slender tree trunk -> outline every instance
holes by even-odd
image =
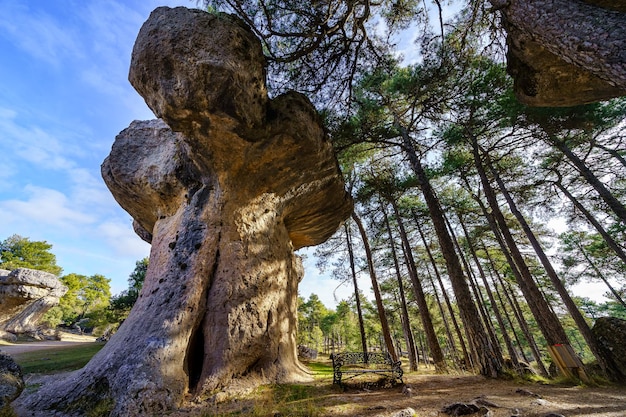
[[[432,322],[432,318],[428,306],[423,288],[417,276],[416,264],[413,255],[411,247],[404,225],[403,221],[395,201],[389,201],[394,211],[400,235],[403,245],[405,254],[407,258],[407,265],[409,273],[413,286],[415,297],[418,305],[420,316],[430,350],[436,370],[439,372],[445,371],[445,361]]]
[[[594,271],[598,277],[602,280],[609,289],[616,299],[622,306],[626,308],[626,303],[615,289],[606,278],[588,255],[587,253],[580,243],[576,242],[576,244],[581,253],[589,265]]]
[[[511,332],[519,349],[519,352],[523,360],[527,363],[531,363],[525,353],[523,345],[520,340],[512,320],[506,308],[502,294],[497,285],[493,280],[493,275],[492,280],[494,286],[494,290],[497,296],[498,301],[501,308],[502,313],[506,319],[506,322],[511,330]]]
[[[560,179],[560,174],[556,173],[559,175],[559,180],[553,184],[563,193],[594,227],[603,238],[607,244],[626,265],[626,253],[604,228],[591,212],[584,207],[577,198],[570,193],[561,182]]]
[[[474,362],[471,358],[466,346],[463,336],[450,300],[445,288],[435,260],[429,246],[429,243],[426,239],[420,224],[419,218],[414,211],[412,213],[418,232],[423,243],[427,254],[432,266],[440,287],[454,327],[462,349],[465,365],[470,368],[474,366]]]
[[[432,276],[429,270],[427,276],[432,288],[441,317],[445,328],[449,346],[451,350],[453,360],[458,364],[459,360],[457,353],[456,346],[453,335],[451,331],[449,323],[446,315],[438,292]]]
[[[406,300],[399,263],[395,246],[395,241],[389,221],[387,213],[381,200],[381,212],[383,213],[385,225],[389,238],[389,242],[392,253],[398,284],[402,317],[402,322],[406,340],[409,360],[409,366],[411,371],[417,371],[418,365],[416,355],[415,344],[412,332],[411,333],[410,321],[407,307]]]
[[[600,149],[601,149],[619,161],[623,168],[626,168],[626,160],[620,153],[617,149],[608,148],[608,147],[598,143],[593,143],[592,145]]]
[[[549,377],[549,374],[543,363],[540,352],[537,346],[534,338],[520,308],[514,293],[509,294],[503,280],[498,271],[488,251],[484,248],[493,270],[501,286],[509,304],[512,308],[515,316],[526,339],[542,376]],[[494,231],[497,241],[498,241],[516,280],[517,280],[520,274],[508,251],[503,242],[498,230],[497,227]],[[494,223],[492,217],[486,213],[490,223]]]
[[[476,284],[476,280],[460,246],[457,238],[447,216],[443,215],[448,227],[451,237],[457,250],[458,255],[467,274],[468,280],[481,315],[485,326],[494,346],[494,350],[498,357],[501,363],[503,363],[503,359],[501,350],[498,339],[495,335],[494,326],[487,312],[485,301]]]
[[[480,316],[472,299],[468,285],[463,273],[461,265],[455,252],[453,243],[447,231],[442,209],[415,150],[414,145],[406,130],[402,126],[398,126],[402,134],[404,149],[415,173],[430,214],[443,256],[446,262],[446,266],[463,322],[475,351],[480,369],[480,373],[485,376],[496,377],[500,374],[503,365],[499,360],[486,332],[480,320]]]
[[[551,263],[522,213],[520,212],[512,198],[506,186],[491,162],[489,156],[485,154],[485,163],[489,168],[499,187],[502,194],[505,198],[511,211],[521,226],[524,232],[541,262],[552,284],[559,294],[567,309],[587,343],[591,351],[597,360],[604,373],[610,372],[609,366],[606,359],[599,348],[598,344],[589,327],[586,320],[574,302],[569,293],[558,276]]]
[[[583,178],[597,191],[599,195],[621,221],[622,223],[626,224],[626,208],[604,185],[592,172],[587,166],[569,147],[565,142],[554,137],[547,132],[551,144],[561,151],[576,168]]]
[[[367,343],[363,317],[362,313],[359,290],[357,280],[356,273],[353,250],[351,238],[351,234],[347,222],[344,226],[346,235],[348,251],[349,255],[350,266],[352,275],[355,294],[355,299],[357,310],[362,349],[364,354],[365,361],[367,361]]]
[[[474,245],[464,222],[461,214],[457,212],[458,217],[470,252],[475,263],[484,286],[495,316],[502,333],[502,336],[513,365],[519,372],[519,361],[511,340],[509,336],[503,319],[498,308],[495,298],[490,288],[486,275],[478,258]]]
[[[354,211],[352,214],[352,218],[357,225],[364,245],[369,272],[372,284],[372,288],[374,293],[379,319],[381,324],[382,332],[386,348],[390,354],[394,362],[399,360],[393,344],[387,318],[383,304],[377,280],[376,272],[374,267],[372,254],[367,235],[359,216]]]
[[[510,231],[498,204],[495,193],[488,179],[480,157],[478,144],[476,138],[472,137],[472,150],[476,167],[481,180],[482,186],[494,219],[508,247],[515,264],[520,272],[518,284],[548,344],[552,345],[559,344],[569,344],[567,336],[561,324],[558,319],[552,312],[549,306],[536,285],[520,251]]]

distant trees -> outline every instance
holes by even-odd
[[[108,306],[111,295],[110,290],[110,280],[99,274],[88,276],[72,273],[59,278],[61,282],[69,288],[64,296],[60,298],[59,304],[47,312],[43,320],[53,327],[62,323],[68,326],[71,326],[84,320],[83,327],[94,328],[102,321],[106,321],[105,314],[105,310]]]
[[[27,268],[45,271],[57,275],[61,275],[62,269],[56,262],[56,257],[51,251],[52,245],[44,241],[32,241],[28,238],[17,235],[12,235],[0,243],[0,269],[12,270],[18,268]]]
[[[140,291],[143,285],[148,266],[149,260],[147,257],[135,262],[135,268],[129,276],[128,281],[128,288],[120,293],[111,297],[111,308],[118,316],[123,317],[127,316],[139,296]]]

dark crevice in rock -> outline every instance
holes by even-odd
[[[202,320],[192,333],[187,351],[187,355],[185,360],[186,372],[189,379],[188,384],[189,388],[189,392],[195,392],[198,386],[202,374],[204,359],[204,340],[205,336],[203,331],[204,325],[204,320]]]

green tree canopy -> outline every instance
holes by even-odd
[[[16,234],[0,242],[0,269],[12,270],[18,268],[27,268],[45,271],[52,273],[58,276],[62,273],[62,268],[56,264],[56,256],[49,251],[53,246],[45,241],[31,241],[27,238]]]
[[[149,258],[146,257],[136,262],[135,268],[131,274],[129,275],[128,282],[129,287],[111,299],[111,305],[112,309],[118,311],[122,317],[128,316],[127,315],[137,299],[144,282],[148,266]]]
[[[110,295],[110,280],[99,274],[88,276],[73,273],[64,276],[59,279],[68,287],[67,293],[60,299],[59,304],[55,309],[61,310],[62,314],[62,321],[68,324],[72,324],[83,318],[88,314],[93,311],[102,309],[108,306]]]

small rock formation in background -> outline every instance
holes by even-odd
[[[7,354],[0,352],[0,415],[9,405],[9,404],[19,396],[25,387],[21,369],[17,363]]]
[[[626,382],[626,320],[613,317],[602,317],[597,319],[592,329],[592,332],[598,343],[599,348],[603,351],[603,356],[605,356],[612,373],[618,381]]]
[[[298,348],[298,357],[302,359],[308,360],[312,360],[317,359],[318,355],[318,351],[317,350],[304,345],[299,345]]]
[[[18,334],[32,333],[36,331],[39,319],[51,308],[57,305],[60,299],[68,290],[54,274],[42,271],[24,268],[19,268],[12,271],[0,270],[0,338],[12,339]]]
[[[103,178],[119,204],[132,215],[136,232],[152,244],[150,262],[141,293],[128,318],[107,344],[82,370],[43,388],[24,402],[27,413],[44,416],[56,409],[67,415],[87,415],[90,409],[99,408],[112,416],[154,415],[178,407],[188,393],[201,400],[226,390],[241,392],[269,382],[275,383],[310,379],[310,374],[297,360],[297,286],[303,275],[302,263],[293,250],[318,244],[330,237],[354,209],[346,191],[335,155],[315,108],[303,95],[293,92],[269,99],[265,84],[265,61],[260,43],[247,26],[232,16],[188,9],[158,7],[142,27],[134,47],[129,79],[160,120],[136,121],[118,135],[102,168]]]

